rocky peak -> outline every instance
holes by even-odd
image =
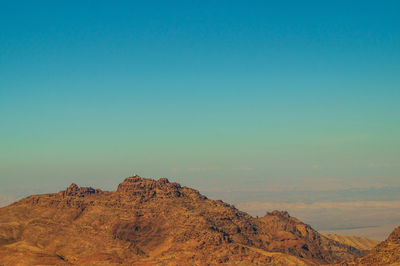
[[[137,175],[135,175],[125,179],[118,187],[117,192],[125,196],[145,198],[152,198],[157,196],[164,197],[180,197],[182,193],[182,188],[180,184],[173,182],[171,184],[167,178],[162,178],[158,180],[155,180],[147,178],[143,178]]]
[[[70,196],[85,197],[86,195],[95,194],[102,192],[100,189],[95,189],[91,187],[79,187],[77,184],[73,183],[65,190],[59,192],[59,195],[64,196]]]
[[[79,186],[77,184],[73,183],[65,190],[68,191],[78,191],[79,190]]]
[[[400,243],[400,226],[396,228],[395,229],[390,235],[389,234],[388,241],[397,242],[399,245]]]
[[[280,218],[289,219],[290,217],[289,213],[286,211],[281,211],[275,210],[271,212],[267,212],[265,216],[276,216]]]

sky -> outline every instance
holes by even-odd
[[[198,189],[211,198],[223,199],[257,215],[266,208],[288,208],[298,204],[329,207],[331,202],[367,202],[365,206],[389,206],[391,202],[398,202],[400,194],[400,25],[398,1],[23,1],[0,1],[0,204],[4,205],[23,196],[60,190],[73,183],[113,190],[125,177],[134,174],[156,178],[164,177]],[[305,220],[320,229],[334,229],[327,220],[323,224],[313,219]],[[349,225],[341,224],[337,229],[365,226],[358,220]],[[390,222],[400,224],[400,218],[392,216]],[[382,220],[369,226],[383,226]],[[382,207],[389,214],[393,209]]]

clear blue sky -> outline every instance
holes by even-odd
[[[343,188],[350,184],[399,186],[400,149],[400,1],[71,1],[0,1],[0,193],[22,195],[37,192],[55,191],[73,182],[105,188],[115,188],[122,178],[134,172],[150,177],[164,176],[211,193],[229,186],[236,189],[251,187],[288,186],[308,180],[341,180]],[[400,195],[397,188],[391,195]]]

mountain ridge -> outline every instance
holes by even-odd
[[[362,255],[362,251],[356,248],[325,237],[306,224],[291,216],[286,212],[275,211],[257,219],[220,200],[211,200],[194,189],[182,186],[165,178],[156,180],[135,175],[125,179],[115,191],[105,191],[88,187],[80,187],[73,183],[65,190],[55,193],[30,196],[0,209],[0,247],[0,262],[8,266],[17,257],[28,261],[26,265],[35,259],[62,264],[134,264],[158,263],[174,265],[180,263],[198,265],[220,263],[242,265],[255,265],[268,263],[278,265],[307,265],[337,263],[346,260],[353,260]]]

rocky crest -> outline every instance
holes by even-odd
[[[118,185],[117,193],[121,196],[129,199],[140,200],[148,200],[156,198],[161,199],[174,198],[178,198],[180,197],[194,200],[198,199],[203,200],[207,199],[206,197],[200,194],[197,190],[185,187],[183,187],[179,184],[175,182],[171,182],[166,178],[160,178],[159,180],[155,180],[148,178],[143,178],[135,175],[125,179],[122,183]]]
[[[102,191],[99,189],[94,189],[91,187],[80,187],[78,186],[74,183],[72,183],[66,190],[59,192],[60,195],[64,197],[69,196],[73,196],[82,197],[93,194],[101,193]]]
[[[309,226],[292,217],[286,212],[271,212],[260,218],[255,218],[222,201],[208,199],[196,190],[182,186],[165,178],[156,180],[135,176],[126,178],[115,191],[104,191],[87,187],[78,187],[75,183],[65,190],[55,194],[34,195],[0,209],[0,265],[14,265],[17,261],[23,265],[41,264],[78,265],[148,264],[183,265],[190,264],[199,265],[220,263],[242,265],[272,264],[277,265],[310,265],[334,263],[360,256],[360,251],[352,247],[324,237]]]

